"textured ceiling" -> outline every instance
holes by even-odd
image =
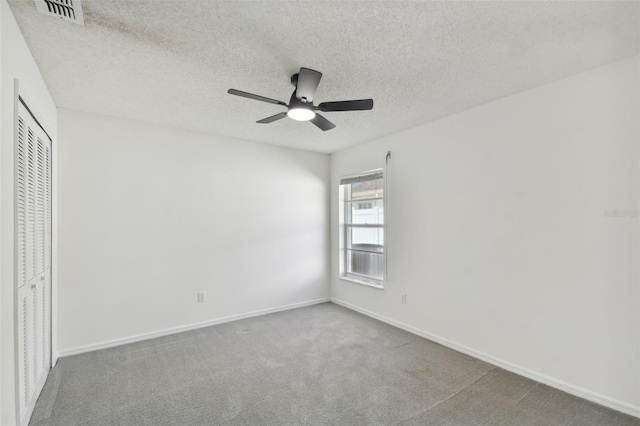
[[[313,1],[83,0],[85,27],[37,13],[33,0],[10,0],[10,5],[57,104],[61,107],[151,122],[319,152],[333,152],[421,124],[579,72],[639,53],[640,2],[483,2]],[[373,111],[324,113],[338,128],[324,133],[311,124],[287,119],[263,126],[255,121],[282,111],[282,107],[227,95],[227,89],[233,88],[287,101],[293,89],[288,80],[302,65],[324,73],[315,102],[373,97],[375,104]]]

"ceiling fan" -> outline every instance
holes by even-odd
[[[256,123],[267,124],[279,120],[287,116],[298,121],[309,121],[325,132],[336,127],[335,125],[315,111],[325,112],[371,110],[373,107],[373,100],[369,99],[329,102],[323,102],[314,107],[313,102],[316,91],[323,73],[307,68],[300,68],[300,72],[291,76],[291,84],[296,88],[290,97],[289,105],[281,101],[229,88],[228,93],[234,95],[269,103],[285,106],[288,110],[258,121]]]

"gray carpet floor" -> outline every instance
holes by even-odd
[[[233,322],[89,353],[61,358],[50,374],[32,417],[31,425],[212,425],[223,424],[246,425],[374,425],[640,425],[640,420],[617,412],[522,377],[331,303],[312,306]]]

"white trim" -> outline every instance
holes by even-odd
[[[384,283],[380,280],[378,284],[372,280],[373,281],[368,281],[364,279],[358,279],[351,275],[344,274],[339,277],[339,279],[350,282],[371,287],[376,289],[383,290],[384,288]]]
[[[15,89],[19,92],[17,93],[16,108],[20,101],[20,97],[24,102],[30,111],[31,115],[37,120],[37,123],[52,141],[53,142],[54,135],[53,128],[49,122],[45,119],[46,115],[42,113],[37,102],[30,102],[37,97],[32,97],[28,88],[25,88],[22,84],[18,89],[19,79],[15,78],[14,81]]]
[[[51,241],[51,335],[51,368],[56,366],[58,359],[57,345],[58,327],[57,321],[58,315],[58,296],[58,233],[58,145],[58,137],[56,132],[51,143]]]
[[[18,127],[20,96],[20,87],[19,80],[14,78],[14,92],[12,126],[13,130],[10,153],[13,157],[13,169],[11,175],[12,195],[13,193],[11,210],[12,214],[12,228],[11,237],[13,240],[13,264],[11,288],[13,293],[13,343],[14,369],[13,373],[14,387],[15,420],[17,424],[21,425],[29,422],[37,397],[30,400],[25,410],[25,415],[23,419],[20,409],[20,402],[21,394],[20,390],[19,365],[20,361],[19,346],[19,311],[18,307],[19,303],[19,288],[17,284],[18,257],[17,228],[17,193],[16,189],[17,183],[17,179],[16,174],[18,161],[17,156]]]
[[[331,297],[332,302],[417,335],[479,359],[504,369],[579,397],[635,417],[640,417],[640,407],[579,387],[511,363],[484,353],[456,343],[441,337],[408,325],[338,299]]]
[[[127,337],[94,344],[86,345],[58,351],[57,357],[64,357],[132,343],[146,340],[196,329],[229,322],[277,312],[309,306],[322,303],[329,302],[329,297],[302,302],[240,314],[232,315],[215,319],[185,325]]]

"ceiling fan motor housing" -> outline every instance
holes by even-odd
[[[305,98],[299,99],[298,100],[297,95],[295,90],[292,94],[290,99],[288,108],[290,109],[295,108],[308,108],[306,109],[314,110],[313,102],[308,102]]]

